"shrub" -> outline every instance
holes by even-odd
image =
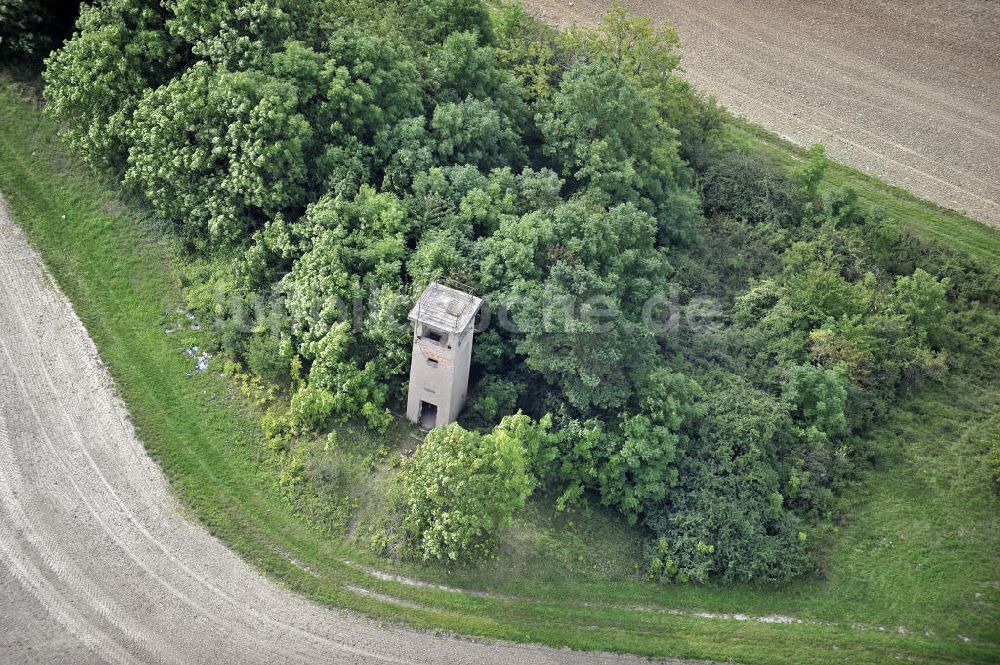
[[[649,574],[652,579],[662,582],[699,583],[706,581],[712,566],[712,557],[715,547],[698,540],[694,542],[694,547],[689,547],[684,541],[674,545],[664,537],[659,537],[651,546],[647,546],[649,562]]]
[[[400,475],[405,494],[406,514],[405,525],[414,548],[425,559],[456,560],[488,551],[490,539],[497,529],[509,525],[515,512],[522,508],[536,483],[529,471],[530,462],[523,442],[503,426],[486,435],[465,430],[455,422],[431,431]]]
[[[618,421],[618,428],[605,439],[607,458],[601,462],[597,472],[602,502],[614,506],[624,514],[631,524],[649,507],[660,503],[678,482],[677,455],[687,441],[687,430],[700,415],[697,402],[701,396],[701,387],[684,374],[658,368],[649,373],[639,388],[640,414],[623,417]]]
[[[789,368],[782,394],[782,399],[789,407],[796,420],[808,429],[814,429],[825,436],[830,437],[845,433],[847,426],[845,415],[847,393],[844,378],[835,371],[811,365],[795,365]]]
[[[293,396],[291,402],[290,415],[296,425],[307,430],[319,430],[327,423],[333,411],[335,404],[335,398],[329,391],[312,385],[306,385],[299,389]]]
[[[468,407],[469,411],[486,423],[495,423],[500,417],[513,414],[516,409],[518,397],[523,389],[522,384],[506,379],[492,376],[488,376],[477,384],[476,392]]]
[[[783,226],[792,226],[801,222],[806,198],[802,188],[787,175],[784,170],[758,154],[733,150],[725,153],[710,165],[703,181],[702,196],[706,216],[725,214],[755,224],[770,222]]]
[[[707,412],[678,467],[678,483],[665,501],[649,510],[645,522],[658,537],[651,567],[660,577],[680,581],[701,581],[709,574],[730,581],[776,581],[792,578],[809,570],[812,565],[798,519],[784,507],[778,477],[769,458],[776,453],[776,436],[787,427],[787,417],[778,401],[743,385],[736,384],[707,392]]]
[[[677,481],[676,457],[678,437],[669,427],[655,424],[645,415],[636,415],[625,419],[621,424],[621,431],[607,440],[612,446],[609,457],[598,472],[602,501],[619,509],[630,523],[635,523],[645,506],[662,500]]]
[[[540,478],[544,479],[543,485],[557,493],[555,504],[557,510],[562,511],[583,505],[586,501],[585,491],[596,486],[598,477],[598,468],[607,445],[602,425],[597,421],[582,422],[578,420],[561,421],[550,437],[551,454],[546,456],[547,462],[540,470]]]
[[[284,345],[276,334],[256,333],[252,337],[248,345],[245,356],[249,369],[264,380],[274,383],[287,383],[290,377],[290,358],[286,353],[291,350]]]

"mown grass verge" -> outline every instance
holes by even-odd
[[[517,598],[472,596],[378,580],[343,562],[346,557],[373,566],[389,566],[338,542],[295,513],[279,490],[275,471],[262,462],[255,411],[216,370],[197,374],[182,350],[198,340],[198,332],[164,334],[164,321],[181,301],[177,256],[149,228],[136,207],[121,203],[118,189],[71,160],[37,107],[5,84],[0,92],[0,191],[88,329],[113,376],[149,453],[157,458],[186,509],[234,551],[280,583],[315,600],[415,626],[560,646],[751,663],[879,663],[900,658],[923,662],[994,661],[1000,656],[1000,571],[994,557],[1000,543],[998,500],[991,489],[986,458],[1000,400],[998,386],[952,384],[910,400],[879,434],[893,462],[876,474],[830,553],[827,578],[781,587],[663,587],[636,579],[518,569],[505,562],[458,570],[399,565],[394,569]],[[998,235],[919,202],[873,186],[867,193],[889,207],[899,205],[952,245],[978,248],[996,246]],[[665,611],[792,615],[804,623],[766,623],[675,614]],[[367,588],[421,606],[416,608],[381,601],[346,590],[345,585]],[[586,529],[561,520],[550,528],[585,535]]]

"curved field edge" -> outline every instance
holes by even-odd
[[[22,226],[86,326],[106,362],[150,454],[157,459],[186,508],[213,534],[273,579],[317,601],[422,628],[584,649],[626,651],[647,655],[770,663],[882,662],[895,657],[926,662],[989,661],[997,658],[997,566],[991,556],[998,546],[997,499],[990,492],[983,457],[1000,400],[996,387],[969,386],[956,401],[946,391],[914,401],[889,428],[908,441],[907,451],[872,490],[830,556],[830,579],[782,588],[663,587],[636,582],[587,579],[572,587],[539,585],[534,593],[519,587],[517,598],[485,597],[424,588],[374,578],[343,559],[379,564],[328,537],[291,511],[254,453],[258,434],[253,411],[216,372],[195,373],[181,352],[184,340],[163,334],[162,315],[181,301],[178,271],[171,266],[172,252],[154,238],[136,210],[120,203],[115,188],[77,165],[57,142],[55,128],[6,83],[0,90],[0,185],[16,221]],[[959,225],[920,202],[899,199],[944,230],[941,235],[983,247],[966,220]],[[639,606],[699,612],[793,615],[806,623],[783,624],[710,618],[628,607]],[[989,231],[986,242],[1000,244],[1000,234]],[[893,204],[892,192],[873,191]],[[935,473],[955,476],[937,484]]]

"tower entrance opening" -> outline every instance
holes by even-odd
[[[435,405],[425,401],[421,400],[420,404],[419,425],[422,429],[429,430],[434,428],[437,424],[438,407]]]

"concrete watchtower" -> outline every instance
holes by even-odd
[[[470,367],[475,317],[483,301],[470,294],[432,282],[424,291],[409,314],[409,320],[414,322],[414,332],[411,367],[407,406],[407,418],[427,430],[454,421],[463,407],[466,398]]]

